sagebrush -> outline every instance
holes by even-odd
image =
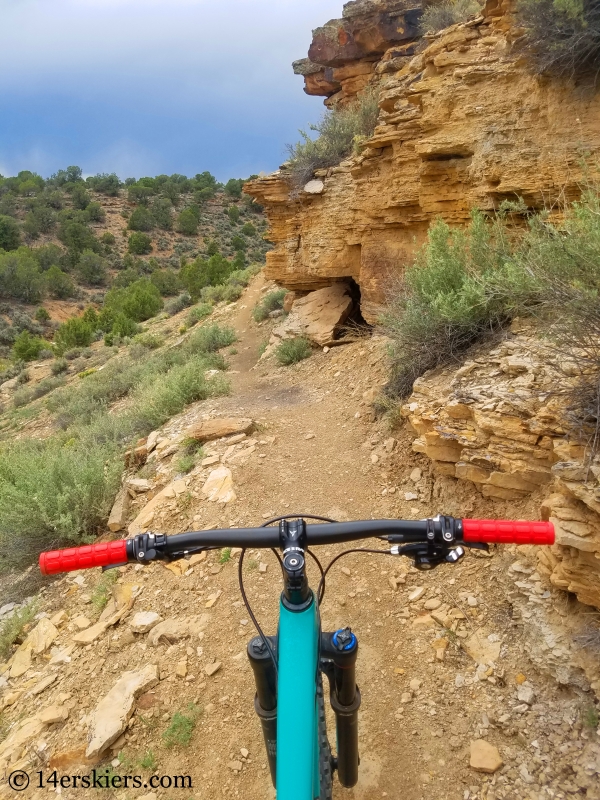
[[[444,0],[443,2],[435,3],[428,5],[424,10],[420,22],[420,29],[423,34],[430,33],[435,33],[457,23],[466,21],[471,17],[480,13],[483,6],[478,0]]]
[[[379,112],[378,100],[379,92],[375,87],[368,87],[351,103],[343,107],[337,106],[326,111],[321,120],[316,124],[309,126],[310,130],[318,134],[317,138],[312,139],[306,131],[300,131],[302,139],[297,144],[287,146],[289,154],[289,167],[286,173],[294,187],[298,188],[306,184],[312,177],[315,170],[335,166],[352,153],[354,148],[360,146],[361,142],[372,136],[377,123]]]

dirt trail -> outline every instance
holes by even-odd
[[[518,554],[504,550],[488,556],[468,555],[460,565],[420,574],[403,561],[372,555],[350,555],[331,570],[322,614],[324,630],[351,624],[361,643],[357,671],[363,699],[360,720],[360,784],[350,791],[335,787],[335,800],[402,800],[477,800],[597,797],[600,753],[595,732],[581,723],[582,695],[569,686],[559,687],[536,669],[527,656],[529,645],[516,597],[525,590],[539,606],[550,602],[548,591],[525,560],[516,573],[508,571]],[[412,453],[408,432],[389,430],[371,415],[369,399],[386,379],[385,343],[375,337],[323,352],[290,369],[256,362],[269,325],[253,323],[251,314],[264,286],[259,276],[237,304],[220,317],[238,330],[237,354],[230,355],[232,391],[229,397],[209,400],[185,411],[185,421],[206,414],[252,416],[259,424],[257,451],[243,463],[231,466],[237,500],[223,507],[201,501],[193,490],[172,505],[152,528],[173,532],[216,525],[256,525],[269,516],[287,512],[306,512],[341,519],[381,517],[419,518],[439,512],[468,516],[536,515],[534,506],[484,502],[463,483],[429,474],[427,460]],[[200,642],[186,639],[155,647],[127,632],[127,619],[94,644],[75,651],[72,662],[57,668],[58,681],[39,699],[21,703],[21,715],[68,693],[73,708],[69,721],[46,732],[43,759],[78,748],[86,734],[89,712],[124,670],[158,662],[162,681],[140,701],[125,738],[109,759],[122,752],[118,774],[140,774],[139,759],[152,749],[159,775],[191,775],[194,792],[157,790],[159,800],[226,797],[260,800],[274,796],[267,773],[260,728],[252,708],[254,689],[244,647],[254,633],[238,593],[236,557],[221,566],[214,555],[180,576],[158,565],[124,568],[119,582],[141,586],[134,610],[155,610],[163,617],[185,618],[205,611],[210,617]],[[280,584],[273,555],[250,551],[245,581],[251,603],[266,632],[274,632]],[[68,618],[90,613],[89,598],[99,578],[87,573],[81,586],[68,577],[44,592],[44,611],[66,610]],[[174,712],[185,710],[191,701],[202,709],[189,748],[165,748],[161,736]],[[498,747],[505,766],[491,776],[469,768],[469,744],[481,738]],[[492,647],[494,665],[481,667],[464,649],[476,633],[484,647]],[[148,790],[113,792],[121,800],[145,796]],[[343,548],[317,548],[317,555],[326,561]],[[65,790],[62,798],[98,796],[92,792]],[[528,702],[516,698],[521,686],[532,687]],[[204,668],[217,660],[223,667],[210,677]],[[188,676],[176,674],[183,659]],[[531,587],[520,592],[515,579]],[[219,591],[218,599],[206,612],[206,606]],[[178,430],[178,419],[164,427]],[[316,584],[316,569],[311,565],[311,580]],[[47,797],[47,789],[30,797]]]

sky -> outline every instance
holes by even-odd
[[[293,74],[290,62],[307,54],[313,28],[341,15],[343,0],[0,0],[0,174],[7,176],[27,168],[46,177],[67,165],[79,165],[86,175],[115,171],[121,178],[174,173],[193,175],[208,169],[220,180],[275,170],[286,157],[285,145],[298,139],[298,130],[319,119],[323,112],[322,99],[304,95],[302,78]]]

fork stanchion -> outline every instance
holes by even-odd
[[[277,681],[275,668],[270,654],[261,637],[257,636],[248,643],[247,654],[253,671],[256,688],[256,694],[254,702],[255,711],[261,722],[271,777],[274,787],[276,783],[276,753],[277,731]],[[277,637],[268,637],[273,652],[277,652]]]
[[[321,656],[329,661],[330,667],[325,669],[330,679],[330,703],[336,718],[337,750],[337,770],[340,783],[347,788],[354,786],[358,779],[358,769],[360,761],[358,749],[358,712],[361,702],[360,691],[356,685],[355,668],[358,652],[358,640],[348,627],[332,633],[322,634]]]

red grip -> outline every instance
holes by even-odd
[[[42,575],[50,575],[69,571],[127,563],[127,540],[119,540],[42,553],[39,558],[39,564]]]
[[[509,543],[513,544],[550,545],[554,544],[555,538],[554,526],[551,522],[533,521],[480,520],[462,519],[463,541],[468,542]]]

